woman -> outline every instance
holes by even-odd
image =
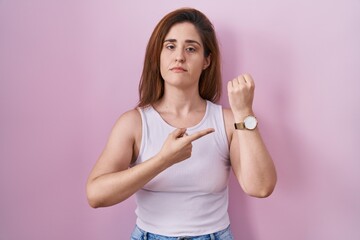
[[[109,206],[119,203],[135,193],[137,202],[137,220],[132,239],[187,239],[233,239],[229,228],[228,203],[228,178],[231,167],[245,193],[255,197],[268,197],[276,185],[276,171],[272,160],[261,138],[252,107],[254,92],[254,82],[249,74],[242,75],[228,82],[228,95],[231,109],[224,109],[215,103],[219,98],[221,90],[220,61],[217,39],[212,25],[205,15],[194,9],[185,8],[169,13],[156,26],[148,43],[141,81],[139,86],[140,100],[137,108],[124,113],[117,121],[113,128],[107,144],[90,175],[87,184],[87,194],[90,205],[95,208]]]

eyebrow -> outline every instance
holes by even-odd
[[[194,43],[199,45],[200,47],[201,45],[198,41],[192,40],[185,40],[186,43]],[[177,40],[175,39],[167,39],[163,41],[165,42],[163,43],[168,42],[172,42],[170,43],[177,42]]]

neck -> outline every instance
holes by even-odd
[[[173,89],[169,88],[165,88],[164,96],[155,104],[155,108],[161,111],[173,112],[179,114],[184,113],[188,113],[192,111],[198,111],[204,109],[204,106],[206,106],[206,101],[200,97],[199,93],[197,88],[193,88],[187,91],[182,90],[175,88]]]

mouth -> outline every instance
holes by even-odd
[[[186,72],[187,70],[181,67],[174,67],[170,69],[171,71],[176,72]]]

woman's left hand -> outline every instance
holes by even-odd
[[[252,106],[253,102],[255,85],[251,75],[245,74],[237,77],[231,81],[228,82],[228,93],[229,103],[234,116],[237,121],[243,120],[243,118],[253,113]]]

